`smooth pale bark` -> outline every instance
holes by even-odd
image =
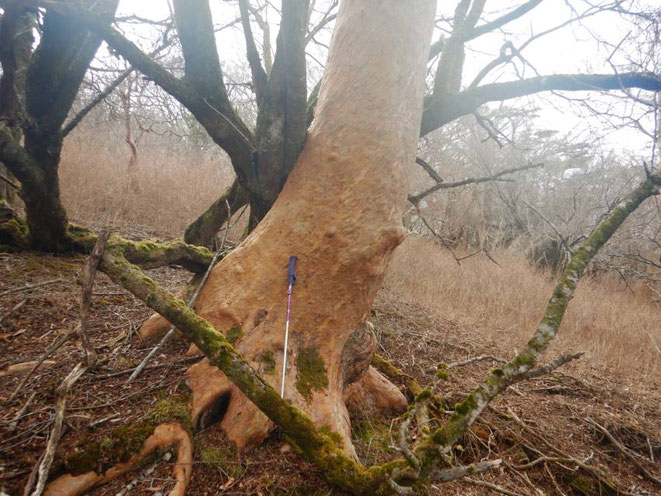
[[[214,269],[196,304],[196,312],[233,339],[235,346],[274,387],[278,387],[282,364],[287,290],[287,264],[290,254],[299,257],[295,287],[285,396],[309,414],[316,425],[326,425],[342,435],[347,453],[354,453],[349,437],[350,425],[343,397],[347,376],[343,366],[352,347],[344,347],[355,329],[368,315],[392,251],[402,240],[401,216],[405,208],[408,183],[404,165],[414,160],[422,108],[425,68],[435,6],[434,0],[346,0],[340,8],[316,112],[316,117],[300,157],[279,198],[255,231]],[[219,370],[204,361],[191,367],[187,376],[194,392],[194,415],[200,415],[222,399],[230,399],[221,425],[239,446],[262,439],[273,425]]]

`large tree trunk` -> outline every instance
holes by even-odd
[[[287,264],[290,254],[299,257],[294,295],[285,397],[307,412],[318,425],[326,425],[342,435],[347,453],[354,453],[349,437],[350,424],[343,398],[346,383],[356,378],[352,354],[363,352],[360,346],[345,346],[355,329],[367,318],[391,253],[403,238],[401,219],[409,186],[404,166],[414,159],[422,108],[425,67],[435,5],[434,0],[345,0],[340,7],[314,123],[297,163],[276,203],[253,233],[214,269],[196,304],[197,312],[234,340],[235,346],[263,375],[268,382],[279,389],[282,363],[287,293]],[[262,439],[272,426],[266,418],[223,374],[203,360],[186,373],[194,393],[194,415],[199,418],[219,405],[228,405],[221,424],[238,446]],[[387,381],[369,381],[386,390]]]

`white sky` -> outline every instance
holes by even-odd
[[[580,23],[576,23],[538,39],[522,53],[542,75],[583,72],[606,73],[612,72],[606,61],[610,51],[596,43],[590,33],[616,44],[633,29],[633,25],[621,16],[613,13],[601,13]],[[562,99],[545,92],[541,98],[535,96],[532,101],[541,108],[540,117],[536,123],[540,127],[573,134],[580,137],[588,137],[587,124],[595,124],[596,120],[580,117],[577,106],[568,104]],[[565,0],[545,0],[530,13],[506,26],[507,38],[517,46],[532,35],[556,26],[570,18],[571,12]],[[468,46],[464,77],[464,83],[468,84],[484,65],[497,56],[504,39],[502,33],[493,33],[474,40]],[[245,51],[242,31],[239,25],[219,33],[218,44],[223,67],[245,64]],[[613,132],[602,126],[602,132],[608,132],[607,144],[620,151],[629,150],[644,153],[651,149],[651,141],[641,133],[629,128]],[[154,19],[162,19],[170,15],[166,0],[147,0],[137,1],[121,0],[119,15],[134,14]],[[235,2],[230,3],[220,0],[210,0],[215,22],[219,26],[238,17],[238,8]],[[491,0],[486,3],[485,18],[493,19],[521,4],[523,0]],[[508,67],[493,72],[484,82],[504,81],[516,79],[515,73]],[[449,1],[439,0],[438,15],[451,16],[457,0]],[[278,28],[276,12],[271,8],[270,14],[272,45],[274,46]],[[323,49],[312,44],[307,46],[317,59],[324,57]],[[588,7],[580,0],[571,0],[571,4],[580,12]],[[257,43],[261,41],[261,32],[253,25]],[[308,61],[312,72],[319,67],[315,61]],[[327,44],[329,37],[327,33],[319,38]],[[528,68],[525,75],[529,77],[536,75]],[[643,5],[653,5],[649,0],[637,2]],[[653,128],[651,120],[646,123],[648,130]],[[523,101],[509,101],[512,106]],[[323,6],[325,2],[318,1],[316,5]],[[439,35],[438,31],[434,36],[435,41]]]

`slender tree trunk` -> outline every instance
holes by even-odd
[[[230,337],[239,351],[279,390],[282,365],[287,295],[287,265],[290,254],[299,257],[289,344],[285,397],[307,412],[318,425],[327,425],[342,435],[347,453],[354,453],[349,437],[350,425],[343,397],[347,383],[358,377],[352,365],[361,347],[352,346],[350,336],[369,313],[391,253],[403,238],[401,217],[405,207],[408,182],[404,167],[414,159],[422,108],[425,68],[435,6],[434,0],[345,0],[340,8],[315,118],[304,148],[276,203],[252,234],[215,268],[198,300],[196,311]],[[187,374],[194,396],[194,414],[198,419],[218,405],[228,404],[222,423],[230,438],[240,446],[262,439],[271,427],[265,416],[219,371],[204,361],[192,367]],[[387,381],[370,381],[385,390]]]

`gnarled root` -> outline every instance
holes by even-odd
[[[143,448],[139,453],[133,456],[126,462],[115,465],[102,474],[92,471],[76,476],[69,474],[64,475],[49,483],[45,490],[45,496],[76,496],[84,493],[91,488],[110,481],[134,469],[157,449],[163,449],[173,446],[176,451],[176,463],[173,469],[173,474],[176,480],[174,488],[170,491],[169,496],[183,496],[190,480],[192,470],[193,450],[193,444],[190,434],[178,423],[165,423],[157,426],[152,435],[147,439]]]
[[[349,385],[345,391],[344,395],[345,403],[352,416],[368,416],[370,417],[381,414],[400,414],[404,412],[408,405],[407,399],[401,391],[377,370],[370,366],[365,374],[357,381]]]

